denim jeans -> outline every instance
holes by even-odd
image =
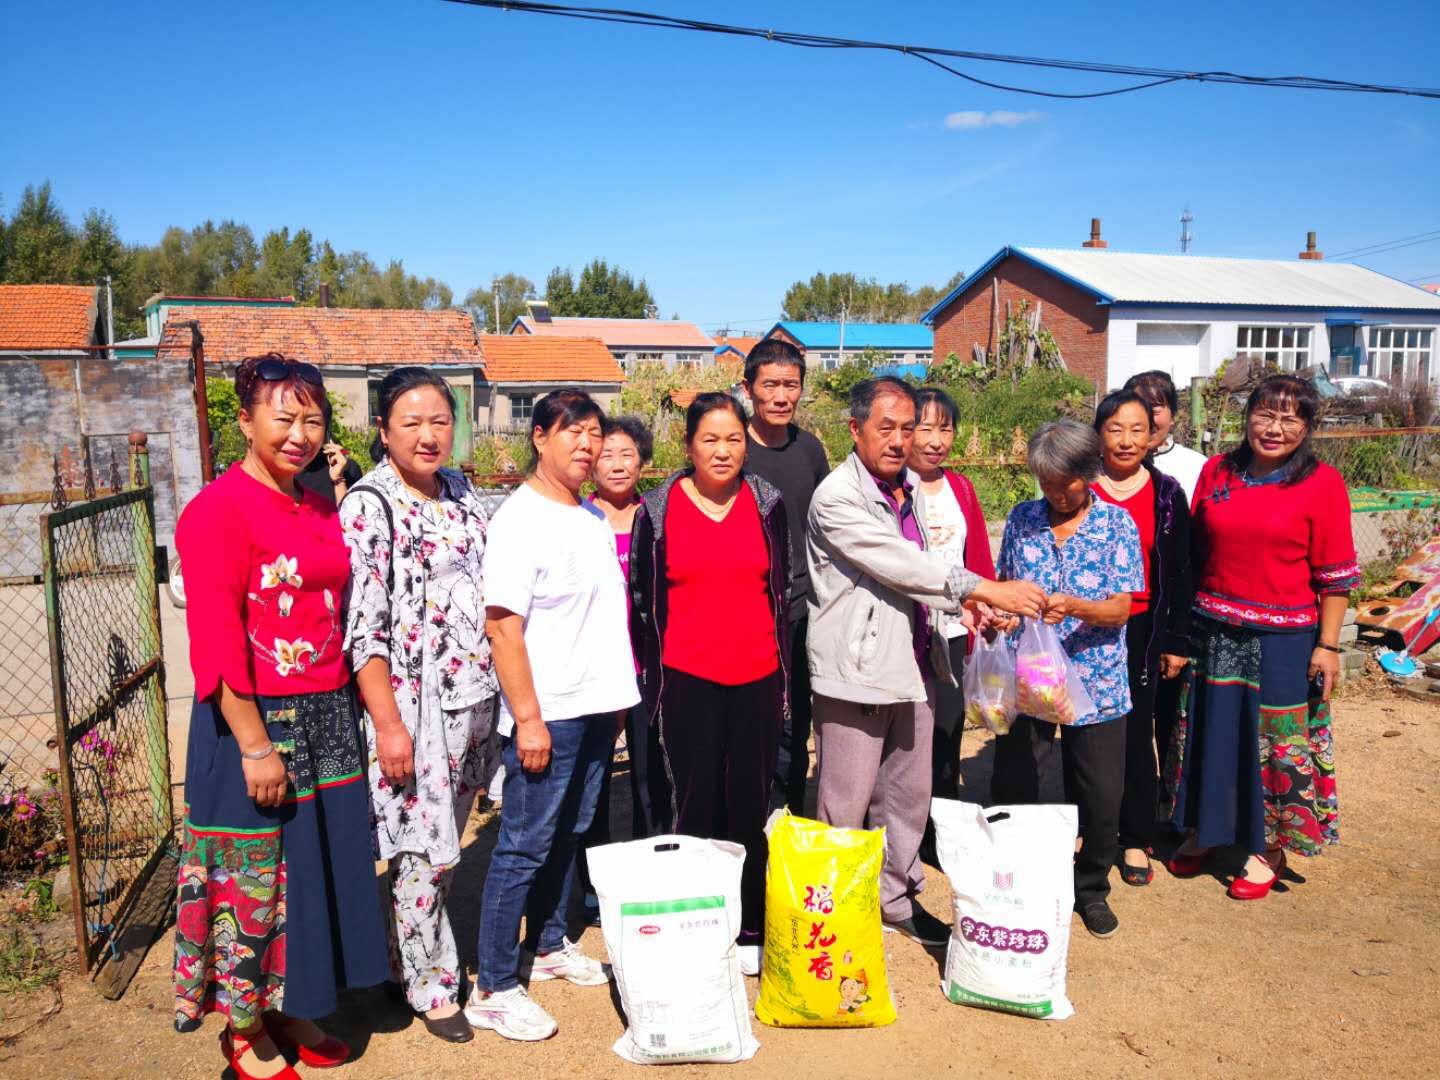
[[[513,737],[502,738],[502,761],[506,771],[499,835],[482,891],[476,984],[481,991],[503,991],[518,985],[521,918],[526,918],[525,946],[545,954],[562,947],[577,847],[594,816],[602,772],[613,748],[617,721],[614,712],[547,723],[552,743],[550,763],[543,773],[527,772],[519,764]]]

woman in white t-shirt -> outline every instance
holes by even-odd
[[[1178,407],[1178,395],[1172,378],[1164,371],[1154,370],[1131,376],[1124,385],[1124,391],[1135,393],[1150,408],[1153,426],[1150,440],[1151,464],[1179,482],[1188,502],[1192,500],[1201,471],[1208,460],[1206,456],[1176,441],[1173,433]]]
[[[501,691],[499,729],[506,774],[500,832],[482,893],[476,986],[465,1012],[471,1024],[523,1042],[547,1038],[558,1030],[555,1021],[519,984],[563,979],[579,986],[600,986],[609,981],[603,968],[564,936],[577,844],[593,819],[602,775],[608,767],[622,714],[640,701],[628,636],[625,591],[613,533],[603,514],[579,497],[601,448],[601,409],[585,392],[562,388],[534,404],[530,473],[491,520],[484,559],[486,625]],[[522,915],[526,925],[524,949],[519,942]]]
[[[964,475],[944,467],[953,447],[959,408],[943,390],[923,386],[916,392],[918,421],[907,466],[918,478],[924,508],[927,548],[940,554],[952,565],[958,565],[993,580],[995,573],[987,529],[973,485]],[[932,744],[932,795],[944,798],[959,798],[959,765],[965,701],[959,684],[969,646],[969,629],[960,615],[939,614],[939,626],[947,641],[955,684],[939,679],[930,680],[934,697],[934,732]],[[921,855],[935,862],[933,826],[928,824]]]

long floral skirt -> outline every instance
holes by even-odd
[[[1315,855],[1338,840],[1338,802],[1329,704],[1312,695],[1307,671],[1316,640],[1315,632],[1283,633],[1244,629],[1197,616],[1193,628],[1193,661],[1187,672],[1165,771],[1168,804],[1161,811],[1178,828],[1195,830],[1197,843],[1206,847],[1241,845],[1254,854],[1276,846],[1301,855]]]
[[[345,690],[257,700],[273,743],[286,760],[291,788],[281,807],[258,808],[247,792],[238,745],[213,703],[196,701],[192,711],[185,787],[186,809],[179,876],[175,963],[177,1030],[195,1030],[209,1011],[222,1012],[236,1028],[248,1028],[268,1009],[311,1020],[336,1011],[338,988],[375,985],[388,977],[388,958],[375,875],[368,802],[352,695]]]

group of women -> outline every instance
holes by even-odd
[[[374,467],[336,506],[297,481],[326,443],[331,411],[317,368],[274,354],[244,360],[235,377],[247,454],[190,502],[178,526],[196,692],[187,756],[185,825],[176,938],[177,1028],[193,1030],[211,1010],[226,1015],[221,1049],[240,1078],[294,1077],[290,1057],[319,1068],[347,1061],[350,1048],[314,1023],[336,1010],[339,989],[392,982],[435,1036],[463,1042],[479,1027],[529,1041],[553,1035],[557,1024],[521,985],[554,979],[598,987],[609,975],[566,936],[577,853],[609,831],[602,815],[616,737],[627,736],[635,837],[676,831],[744,844],[740,963],[757,971],[763,918],[764,824],[791,687],[787,600],[792,545],[779,491],[746,469],[746,414],[729,394],[699,394],[685,416],[689,467],[641,497],[637,484],[652,447],[644,424],[609,417],[582,391],[557,390],[536,403],[527,477],[491,519],[464,477],[450,469],[456,402],[444,380],[423,368],[397,368],[380,385]],[[1007,525],[998,574],[1037,581],[1049,596],[1046,609],[1097,708],[1061,736],[1067,798],[1081,808],[1076,907],[1094,933],[1114,931],[1104,884],[1115,861],[1131,885],[1150,881],[1149,853],[1166,821],[1187,834],[1169,865],[1175,873],[1198,873],[1212,848],[1242,843],[1254,856],[1229,888],[1235,897],[1263,896],[1283,869],[1286,850],[1309,855],[1335,839],[1335,800],[1327,707],[1345,593],[1357,579],[1344,485],[1309,449],[1317,401],[1308,384],[1283,376],[1265,381],[1246,406],[1247,442],[1206,464],[1192,499],[1152,461],[1158,417],[1167,431],[1174,396],[1123,391],[1103,400],[1093,425],[1045,424],[1030,442],[1030,462],[1045,498],[1016,507]],[[947,468],[958,410],[942,391],[922,389],[910,465],[927,495],[929,545],[980,574],[994,574],[985,524],[971,483]],[[483,889],[474,984],[467,996],[447,902],[467,816],[498,766],[504,766],[502,823]],[[1024,717],[997,744],[994,801],[1037,798],[1036,749],[1054,729]],[[957,795],[963,700],[949,687],[936,707],[935,794]],[[387,915],[369,889],[375,858],[388,861]],[[974,629],[956,621],[944,631],[960,663]],[[1172,720],[1165,686],[1184,685]]]

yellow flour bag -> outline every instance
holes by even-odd
[[[820,822],[777,812],[770,820],[763,963],[756,1017],[765,1024],[784,1027],[869,1027],[889,1024],[897,1018],[886,971],[878,884],[885,853],[884,832],[834,828]]]

